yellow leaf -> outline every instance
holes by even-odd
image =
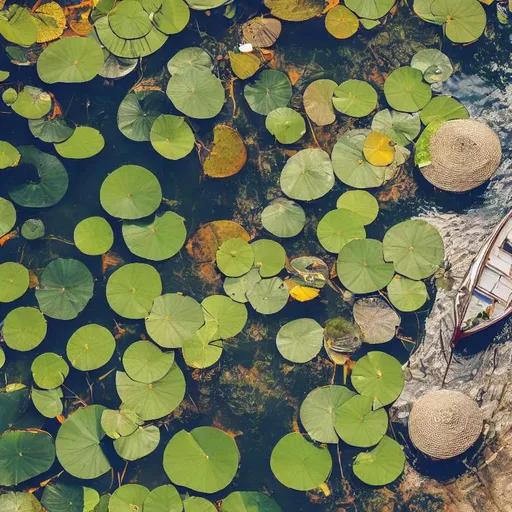
[[[203,167],[205,174],[213,178],[223,178],[231,176],[239,172],[243,167],[247,160],[247,152],[243,140],[236,130],[226,125],[217,125],[214,129],[214,138],[212,150],[204,162]]]
[[[66,26],[66,19],[63,11],[59,4],[53,1],[52,1],[38,7],[33,14],[33,17],[37,26],[37,42],[42,43],[52,41],[59,38],[62,34]]]
[[[71,29],[75,34],[82,36],[86,36],[92,31],[93,27],[89,20],[89,17],[92,11],[93,6],[98,3],[91,0],[84,0],[78,4],[67,6],[64,9],[65,14]]]
[[[347,39],[356,33],[359,27],[359,20],[357,16],[345,6],[338,5],[329,10],[325,19],[325,24],[327,31],[337,39]]]
[[[239,53],[229,52],[230,61],[232,69],[236,76],[241,79],[244,80],[253,76],[260,68],[262,64],[260,58],[256,55],[252,53]]]
[[[363,154],[369,163],[376,166],[388,166],[394,161],[395,155],[395,145],[390,138],[380,132],[372,131],[366,139],[363,148]]]
[[[331,491],[327,484],[327,483],[323,482],[319,487],[327,498],[329,496],[331,495]]]
[[[294,299],[300,302],[304,302],[312,300],[316,298],[320,294],[320,289],[316,288],[309,287],[296,284],[293,280],[286,280],[290,295]]]
[[[493,0],[478,0],[482,3],[486,5],[490,5],[495,1]]]

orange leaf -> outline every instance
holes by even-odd
[[[8,240],[16,238],[18,235],[17,229],[12,231],[6,234],[2,237],[0,239],[0,247],[4,245]]]
[[[212,150],[204,162],[203,167],[205,174],[214,178],[222,178],[231,176],[239,172],[243,167],[247,160],[247,152],[243,141],[237,131],[226,125],[217,125],[214,129],[214,138]]]

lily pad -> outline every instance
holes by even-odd
[[[150,491],[144,486],[137,484],[125,484],[116,489],[110,498],[108,506],[109,512],[121,512],[142,511],[144,502]]]
[[[294,202],[284,198],[278,198],[268,205],[263,211],[261,217],[262,224],[265,229],[274,235],[279,237],[286,238],[294,237],[300,233],[304,227],[306,221],[306,217],[304,211],[301,206]]]
[[[306,127],[304,119],[299,113],[288,107],[280,107],[270,112],[266,119],[265,124],[266,127],[269,132],[276,137],[277,141],[283,144],[292,144],[301,139],[306,132]]]
[[[400,311],[408,312],[415,311],[421,308],[429,298],[426,286],[422,281],[415,281],[396,275],[388,285],[387,290],[390,302]]]
[[[205,320],[203,310],[200,304],[192,298],[175,293],[168,293],[154,299],[150,315],[146,318],[146,328],[151,338],[162,347],[169,348],[177,348],[182,347],[184,341],[191,338],[203,325]]]
[[[242,331],[247,321],[248,317],[247,309],[245,305],[234,301],[228,297],[220,295],[212,295],[204,299],[201,304],[204,310],[206,322],[212,321],[216,323],[218,330],[215,336],[221,339],[226,339],[234,337]]]
[[[184,508],[184,512],[216,512],[217,509],[213,503],[205,498],[191,496],[184,499],[183,504]],[[192,0],[186,0],[191,2]],[[194,2],[198,0],[193,0]]]
[[[40,238],[45,235],[45,227],[43,222],[39,219],[27,219],[23,224],[21,228],[21,235],[27,240],[35,240]]]
[[[305,149],[300,151],[288,159],[281,173],[280,180],[280,184],[283,191],[286,195],[293,199],[309,201],[320,198],[329,192],[334,185],[334,178],[333,167],[328,154],[322,150],[318,149]]]
[[[366,232],[362,223],[361,217],[355,213],[349,210],[341,208],[327,213],[319,222],[317,228],[317,236],[320,243],[326,251],[338,254],[344,246],[352,240],[366,238]]]
[[[187,365],[193,368],[208,368],[217,362],[221,357],[223,350],[223,342],[217,339],[218,328],[215,322],[209,322],[199,329],[193,337],[184,341],[182,351],[183,357]]]
[[[95,370],[107,364],[113,356],[116,346],[115,340],[111,332],[103,326],[96,324],[91,324],[80,327],[76,330],[68,340],[66,348],[66,354],[72,366],[81,371],[88,371]]]
[[[352,292],[362,294],[377,291],[385,287],[391,280],[394,274],[393,265],[389,264],[384,261],[383,244],[377,240],[367,239],[362,240],[354,240],[346,244],[341,251],[338,257],[337,264],[337,272],[341,282],[345,286]]]
[[[381,18],[388,13],[395,3],[395,0],[346,0],[346,6],[361,18],[373,20]]]
[[[4,198],[0,197],[0,237],[2,237],[9,232],[14,227],[16,220],[16,211],[14,205],[8,200]]]
[[[12,349],[25,352],[34,349],[42,342],[46,335],[47,331],[47,323],[45,318],[41,312],[37,309],[32,307],[19,307],[9,312],[5,318],[2,330],[3,337],[7,346]]]
[[[109,223],[103,217],[90,217],[79,222],[75,228],[74,233],[74,239],[76,247],[83,253],[89,255],[100,255],[109,251],[112,246],[114,241],[114,237],[112,229]]]
[[[423,73],[424,80],[429,83],[438,83],[447,80],[453,72],[453,68],[448,56],[436,49],[424,49],[416,53],[411,60],[411,67],[418,69]]]
[[[307,491],[318,487],[325,482],[331,473],[332,465],[332,461],[331,456],[327,448],[315,445],[307,440],[299,433],[293,432],[282,437],[272,451],[270,462],[271,469],[275,477],[285,486],[296,490]]]
[[[326,79],[321,79],[310,83],[304,92],[303,98],[304,108],[308,117],[317,125],[322,126],[332,124],[336,118],[334,111],[332,99],[334,91],[337,87],[337,83],[332,80]]]
[[[353,12],[343,5],[336,5],[328,11],[325,20],[325,24],[327,31],[337,39],[347,39],[356,33],[359,28],[359,19]]]
[[[55,143],[54,146],[58,154],[64,158],[75,159],[86,159],[94,156],[101,152],[105,145],[104,139],[101,133],[97,130],[91,127],[85,126],[77,126],[70,137],[61,143]]]
[[[252,491],[237,491],[232,493],[222,500],[222,512],[281,512],[281,509],[274,499],[267,495],[260,492]]]
[[[265,116],[277,108],[287,106],[292,96],[292,85],[287,75],[281,71],[275,70],[263,70],[252,84],[247,84],[244,88],[244,96],[250,107],[255,112]]]
[[[246,241],[241,238],[233,238],[225,241],[219,248],[216,255],[217,266],[222,273],[229,277],[238,277],[246,273],[252,268],[254,261],[254,253],[252,248]]]
[[[62,402],[63,394],[62,390],[59,386],[59,388],[47,390],[40,390],[33,387],[31,391],[31,397],[34,404],[39,413],[48,418],[54,418],[62,413],[63,409],[63,404]]]
[[[172,115],[160,115],[154,122],[151,128],[150,135],[151,144],[156,151],[165,158],[172,160],[177,160],[185,157],[193,150],[195,143],[194,135],[189,125],[183,118]]]
[[[64,119],[60,117],[54,117],[53,113],[39,119],[29,119],[28,124],[30,130],[33,136],[45,142],[50,143],[59,143],[64,141],[70,137],[73,133],[75,128],[68,125]]]
[[[17,91],[13,88],[6,88],[2,93],[2,100],[6,105],[11,106],[16,100],[18,96],[18,95]]]
[[[0,496],[0,508],[5,512],[42,512],[42,506],[34,495],[26,492],[7,492]]]
[[[264,0],[265,6],[271,10],[271,14],[276,17],[288,21],[292,21],[296,22],[308,20],[322,14],[324,8],[324,4],[323,0]]]
[[[339,209],[344,209],[349,210],[359,216],[363,225],[371,224],[377,217],[379,210],[379,206],[377,201],[373,195],[365,191],[359,190],[349,191],[344,193],[338,198],[336,206]]]
[[[387,136],[396,143],[405,146],[411,143],[419,134],[421,130],[421,124],[419,116],[387,109],[385,109],[375,114],[371,126],[372,130],[379,132]]]
[[[107,49],[103,48],[103,51],[105,59],[103,66],[98,74],[100,77],[113,80],[125,77],[137,67],[138,61],[137,59],[133,59],[118,57],[110,53]]]
[[[445,31],[446,37],[455,43],[470,43],[476,41],[484,32],[487,20],[486,13],[480,2],[476,0],[434,0],[431,5],[431,12],[436,19],[445,21]]]
[[[383,352],[373,351],[362,358],[358,360],[352,372],[351,379],[352,384],[358,393],[364,396],[369,397],[373,400],[374,408],[388,405],[397,399],[403,389],[405,377],[400,362],[393,357]]]
[[[468,111],[465,106],[453,98],[448,96],[437,96],[432,99],[420,113],[420,117],[423,124],[427,125],[433,122],[442,122],[455,119],[466,119],[470,117]]]
[[[309,361],[318,355],[322,347],[324,331],[323,327],[313,319],[309,318],[304,318],[293,320],[282,326],[277,334],[276,341],[276,345],[278,350],[281,354],[286,359],[295,363],[304,363]]]
[[[377,93],[373,87],[366,82],[359,80],[347,80],[335,88],[334,92],[333,103],[335,108],[340,112],[349,116],[358,118],[368,116],[377,106]]]
[[[384,257],[386,261],[392,261],[396,272],[412,279],[420,280],[431,276],[440,268],[444,260],[444,243],[439,232],[434,226],[423,220],[409,220],[395,225],[387,231],[383,241]]]
[[[340,406],[356,394],[344,386],[334,385],[316,388],[307,395],[302,404],[300,410],[300,419],[309,436],[314,440],[321,443],[338,443],[338,436],[334,427],[335,423],[336,412]]]
[[[424,82],[422,73],[417,69],[407,66],[395,70],[389,75],[384,84],[384,91],[386,99],[390,106],[396,110],[407,112],[417,112],[426,106],[432,97],[432,91],[430,85]]]
[[[268,18],[258,17],[250,20],[242,25],[242,32],[244,39],[254,47],[259,48],[267,48],[273,45],[277,40],[281,32],[282,26],[281,22],[274,18]]]
[[[183,508],[183,504],[180,496],[176,488],[170,484],[166,484],[155,488],[148,494],[144,502],[144,508],[145,512],[182,512]]]
[[[169,352],[165,353],[152,343],[148,341],[139,341],[130,345],[123,354],[123,365],[128,376],[133,380],[145,383],[151,383],[161,379],[169,372],[174,362],[174,352]]]
[[[209,54],[199,47],[188,47],[190,48],[185,48],[176,53],[169,61],[167,65],[168,70],[171,75],[175,75],[180,74],[191,68],[201,71],[211,71],[213,67],[212,60]]]
[[[170,35],[176,34],[182,31],[187,25],[190,19],[190,9],[184,0],[163,0],[158,10],[154,14],[151,21],[157,29],[165,34]]]
[[[7,262],[0,264],[0,303],[4,303],[11,302],[19,298],[27,291],[29,284],[29,274],[28,269],[19,263],[11,262]]]
[[[108,15],[108,19],[109,25],[113,32],[119,37],[125,39],[136,39],[141,38],[147,35],[151,29],[152,25],[149,17],[143,8],[142,3],[135,1],[124,1],[117,4],[113,10]]]
[[[367,137],[363,146],[363,154],[367,161],[374,166],[382,167],[389,166],[395,159],[395,143],[388,136],[376,131],[372,131]]]
[[[134,433],[140,425],[144,424],[144,420],[135,412],[127,408],[122,404],[119,410],[115,410],[105,409],[102,414],[101,421],[101,426],[107,436],[113,439],[117,439],[123,436],[128,436]]]
[[[34,44],[37,38],[37,26],[35,20],[31,15],[30,10],[19,5],[13,4],[7,10],[2,12],[2,19],[0,19],[0,34],[8,41],[21,46],[28,47]]]
[[[229,0],[187,0],[188,5],[193,9],[198,10],[207,10],[216,8],[221,6],[225,4]]]
[[[7,142],[4,141],[0,141],[0,170],[5,168],[17,166],[20,160],[21,156],[18,150],[13,146]]]
[[[245,80],[253,76],[259,70],[262,65],[262,59],[257,55],[253,53],[239,53],[229,52],[229,57],[232,70],[235,75],[242,80]]]
[[[155,175],[148,170],[140,166],[134,165],[125,165],[120,167],[107,176],[103,182],[100,191],[100,199],[102,207],[111,215],[119,218],[133,220],[148,216],[156,210],[160,204],[162,199],[162,191],[158,180]]]
[[[148,316],[154,301],[161,293],[162,289],[162,284],[160,276],[155,268],[150,265],[142,263],[132,263],[123,266],[115,271],[108,279],[106,289],[106,294],[107,300],[111,308],[118,314],[126,318],[135,319],[142,319]]]
[[[37,386],[44,389],[53,389],[62,385],[69,372],[69,367],[63,358],[55,353],[47,352],[36,357],[32,363],[31,368],[33,379]]]
[[[280,244],[272,240],[261,239],[254,242],[251,245],[254,255],[254,265],[258,268],[260,276],[264,278],[276,276],[284,267],[286,259],[286,252]]]
[[[262,278],[257,268],[253,268],[246,274],[242,276],[233,278],[227,277],[224,281],[223,288],[226,294],[232,299],[237,302],[243,303],[247,303],[248,301],[246,294],[255,284],[259,282]]]
[[[70,485],[58,482],[53,485],[52,484],[45,486],[42,498],[42,504],[48,512],[84,512],[84,488],[79,485]]]
[[[18,94],[16,100],[12,103],[11,108],[19,115],[27,119],[38,119],[48,114],[52,107],[52,99],[50,94],[38,88],[30,86],[25,86]]]
[[[371,344],[385,343],[392,340],[395,336],[400,325],[401,321],[400,317],[393,308],[390,307],[387,302],[379,297],[372,297],[356,300],[353,311],[354,319],[361,331],[364,342]]]
[[[40,277],[39,286],[35,293],[41,311],[48,317],[63,320],[70,320],[76,318],[84,309],[93,295],[94,283],[92,275],[86,266],[78,260],[72,259],[57,258],[48,264]]]
[[[289,297],[289,292],[287,287],[283,280],[277,277],[267,279],[263,279],[257,283],[248,291],[246,295],[251,305],[258,313],[266,315],[277,313],[284,308],[288,301]]]
[[[223,489],[229,485],[235,476],[238,469],[240,455],[235,440],[222,430],[211,427],[198,427],[189,432],[182,430],[173,436],[165,449],[163,462],[164,470],[173,483],[204,493],[214,493]]]
[[[239,172],[243,167],[247,160],[247,151],[242,138],[236,130],[226,125],[217,125],[214,129],[214,135],[213,148],[209,153],[203,164],[203,169],[206,175],[215,178],[222,178],[231,176]]]
[[[132,434],[115,439],[113,444],[116,452],[120,457],[127,461],[134,461],[142,458],[153,452],[157,447],[160,441],[160,431],[158,427],[154,425],[150,425],[145,427],[138,427]]]

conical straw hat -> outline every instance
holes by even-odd
[[[436,459],[447,459],[460,455],[473,445],[480,435],[483,427],[483,418],[480,410],[475,401],[459,391],[439,390],[424,395],[413,405],[409,419],[409,434],[412,442],[418,450]]]
[[[445,191],[458,192],[464,192],[474,189],[490,179],[497,169],[500,163],[502,154],[500,141],[496,133],[485,124],[471,119],[450,120],[440,126],[430,139],[431,163],[420,169],[425,178],[434,186]]]

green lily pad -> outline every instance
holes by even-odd
[[[390,106],[396,110],[407,112],[417,112],[426,106],[432,97],[432,91],[430,86],[423,81],[422,72],[409,66],[404,66],[395,70],[389,75],[384,84],[384,91],[386,99]]]
[[[153,340],[162,347],[169,348],[178,348],[183,346],[184,341],[192,337],[204,323],[205,317],[202,307],[195,299],[175,293],[168,293],[156,298],[155,299],[149,315],[146,319],[145,325],[148,333]]]
[[[172,160],[177,160],[185,157],[193,150],[195,143],[194,135],[189,125],[183,118],[172,115],[160,115],[154,122],[151,128],[150,135],[151,144],[156,151],[165,158]]]
[[[333,167],[328,154],[322,150],[318,149],[305,149],[300,151],[288,159],[281,173],[280,180],[281,189],[289,198],[308,201],[320,198],[329,192],[334,185],[334,178]]]
[[[150,141],[150,136],[151,128],[156,119],[160,116],[165,107],[165,95],[159,91],[138,91],[128,93],[121,102],[117,115],[117,122],[119,130],[129,139],[135,141]]]
[[[162,191],[158,180],[155,175],[145,168],[135,165],[125,165],[120,167],[107,176],[103,182],[100,191],[100,199],[102,207],[111,215],[119,218],[132,220],[142,218],[154,213],[160,204],[162,199]]]
[[[423,124],[427,125],[433,122],[442,122],[455,119],[466,119],[470,117],[466,107],[452,97],[446,96],[436,96],[431,100],[421,112],[420,117]]]
[[[46,389],[53,389],[62,385],[69,372],[69,367],[64,359],[60,356],[54,353],[49,352],[41,354],[34,359],[31,366],[32,375],[35,383],[41,388]]]
[[[398,398],[404,386],[404,374],[400,362],[393,357],[383,352],[375,351],[370,353],[358,360],[353,370],[351,376],[351,381],[356,391],[365,396],[373,399],[374,405],[383,406],[388,405]]]
[[[211,321],[216,323],[218,330],[215,335],[221,339],[226,339],[234,337],[242,331],[247,321],[248,317],[247,309],[245,305],[234,301],[228,297],[220,295],[212,295],[204,299],[201,304],[204,311],[205,320],[207,323]]]
[[[313,319],[309,318],[303,318],[301,319],[293,320],[282,326],[277,334],[276,341],[276,345],[278,350],[284,358],[295,363],[304,363],[309,361],[318,355],[322,347],[323,342],[324,328]]]
[[[16,100],[18,96],[18,95],[17,91],[13,88],[6,88],[2,93],[2,100],[6,105],[11,106]]]
[[[55,457],[55,449],[52,437],[49,433],[39,430],[35,431],[27,430],[9,430],[0,435],[0,485],[5,486],[11,486],[20,484],[47,471],[53,465]]]
[[[4,141],[0,141],[0,170],[5,168],[17,166],[20,160],[21,156],[18,150],[13,146],[7,142]]]
[[[34,349],[42,342],[46,335],[47,331],[47,323],[45,318],[41,312],[37,309],[32,307],[19,307],[9,312],[5,318],[2,333],[4,339],[7,346],[12,349],[25,352]]]
[[[325,79],[321,79],[310,83],[304,92],[303,99],[305,112],[312,122],[319,126],[325,126],[331,124],[335,121],[336,117],[334,112],[332,99],[334,92],[338,85],[333,80]]]
[[[320,221],[317,227],[317,236],[320,243],[326,251],[334,253],[339,253],[344,246],[349,242],[355,239],[362,239],[366,237],[366,232],[363,226],[361,218],[358,214],[346,209],[342,208],[328,212]]]
[[[244,96],[250,107],[254,112],[266,116],[279,107],[286,107],[290,101],[292,94],[292,86],[290,81],[286,74],[277,70],[264,70],[259,75],[257,79],[252,83],[245,85],[244,90]]]
[[[286,251],[280,244],[272,240],[261,239],[251,243],[251,247],[254,254],[254,266],[258,268],[260,276],[264,278],[276,276],[284,267],[286,260]]]
[[[94,39],[85,37],[68,37],[56,41],[46,47],[37,60],[37,71],[40,78],[43,82],[51,84],[59,82],[66,83],[80,83],[89,81],[96,77],[102,68],[104,63],[104,57],[103,52],[100,46]]]
[[[426,286],[422,281],[415,281],[396,275],[388,285],[387,290],[389,299],[396,308],[401,311],[408,312],[415,311],[421,308],[429,298]]]
[[[128,376],[133,380],[145,383],[151,383],[161,379],[169,372],[174,362],[174,352],[169,352],[165,353],[152,343],[148,341],[139,341],[130,345],[123,354],[123,365]]]
[[[304,211],[301,206],[294,202],[284,198],[277,198],[263,210],[261,217],[262,224],[265,229],[274,235],[283,238],[289,238],[298,235],[304,227],[306,221],[306,217]]]
[[[446,37],[455,43],[470,43],[476,41],[484,32],[487,20],[486,13],[480,2],[473,0],[434,0],[431,5],[431,10],[432,14],[436,19],[444,21],[444,25]]]
[[[282,279],[278,277],[272,277],[274,278],[263,279],[257,283],[248,291],[246,295],[251,305],[258,313],[266,315],[277,313],[286,306],[289,298],[289,293],[288,288]]]
[[[299,113],[288,107],[280,107],[270,112],[266,118],[265,125],[269,132],[276,137],[277,141],[283,144],[292,144],[301,139],[306,132],[306,127],[304,119]]]
[[[225,241],[218,249],[216,255],[216,260],[219,270],[225,275],[229,277],[238,277],[246,273],[252,268],[254,261],[254,253],[252,247],[243,238],[232,238]]]
[[[271,10],[271,14],[276,17],[288,21],[293,21],[295,22],[308,20],[317,16],[321,15],[324,8],[324,2],[321,0],[265,0],[264,2],[267,7]]]
[[[114,240],[114,235],[110,225],[103,217],[90,217],[79,222],[75,228],[74,233],[74,242],[78,249],[83,253],[89,255],[100,255],[109,251],[113,244]]]
[[[88,371],[95,370],[103,366],[109,362],[113,355],[116,347],[116,342],[111,332],[103,326],[96,324],[90,324],[81,327],[76,330],[68,340],[66,348],[66,354],[72,366],[81,371]]]
[[[198,427],[189,432],[182,430],[173,436],[167,445],[164,454],[163,464],[165,472],[173,483],[203,493],[214,493],[223,489],[229,485],[237,473],[240,455],[235,440],[222,430],[211,427]]]
[[[0,369],[5,365],[6,359],[5,353],[3,349],[3,348],[0,347]]]
[[[54,418],[62,413],[63,409],[63,405],[62,401],[63,395],[62,389],[59,387],[55,389],[41,390],[32,387],[31,393],[31,397],[35,407],[45,418]]]
[[[142,458],[153,452],[157,447],[160,441],[160,431],[158,427],[154,425],[150,425],[145,427],[138,427],[132,434],[115,439],[113,444],[116,452],[120,457],[127,461],[134,461]]]
[[[369,447],[378,443],[384,436],[388,428],[388,416],[384,408],[373,410],[373,401],[372,397],[356,395],[345,402],[335,411],[335,427],[336,431],[342,440],[348,444],[358,447]]]
[[[27,240],[35,240],[40,238],[45,235],[45,228],[44,224],[41,219],[27,219],[23,224],[21,228],[21,235]]]
[[[183,502],[184,512],[217,512],[217,509],[213,503],[206,499],[201,497],[190,496],[186,498]],[[198,0],[187,0],[189,2],[196,1]]]
[[[245,303],[249,302],[246,295],[249,290],[263,278],[257,268],[253,268],[246,274],[242,276],[234,278],[228,277],[224,280],[223,288],[225,293],[236,302]]]
[[[11,108],[19,115],[27,119],[38,119],[48,114],[52,107],[52,99],[50,94],[38,88],[30,86],[25,86],[18,94],[15,101],[11,104]]]
[[[178,366],[174,363],[169,372],[161,379],[152,383],[142,383],[132,380],[123,372],[116,372],[116,385],[117,391],[124,405],[129,409],[135,411],[143,420],[152,420],[161,418],[168,415],[178,407],[184,398],[185,392],[185,380],[182,372]]]
[[[107,436],[113,439],[117,439],[123,436],[128,436],[134,433],[140,425],[143,425],[144,421],[137,413],[127,408],[122,404],[119,410],[105,409],[102,414],[101,421],[101,426]]]
[[[344,193],[338,198],[336,206],[339,209],[345,209],[357,214],[360,218],[363,225],[371,224],[377,217],[379,210],[379,206],[377,201],[373,195],[365,191],[359,190],[349,191]]]
[[[144,502],[150,491],[144,486],[137,484],[126,484],[117,488],[112,495],[109,501],[108,508],[109,512],[123,512],[142,511]]]
[[[101,152],[105,145],[104,139],[101,133],[97,130],[91,127],[85,126],[77,126],[70,137],[61,143],[55,143],[54,146],[58,154],[64,158],[75,159],[86,159],[94,156]]]
[[[337,272],[342,284],[352,292],[362,294],[377,291],[385,287],[391,280],[394,274],[393,265],[384,261],[383,244],[377,240],[367,239],[361,240],[354,240],[345,245],[338,256],[337,265]]]
[[[393,6],[396,0],[346,0],[346,6],[361,18],[376,20],[387,14]]]
[[[152,22],[158,30],[168,35],[176,34],[185,29],[190,19],[190,9],[184,0],[163,0],[160,7],[155,13],[152,18]]]
[[[42,512],[42,506],[34,495],[27,492],[8,492],[0,496],[0,509],[6,512]]]
[[[95,489],[83,486],[84,498],[84,507],[83,512],[97,512],[96,507],[100,502],[100,495]]]
[[[335,423],[336,412],[340,406],[356,394],[344,386],[335,385],[331,385],[317,388],[310,392],[303,401],[300,410],[300,419],[309,436],[314,440],[321,443],[338,443],[338,436],[334,427]]]
[[[10,187],[9,195],[13,201],[21,206],[28,207],[49,207],[54,205],[60,201],[64,196],[68,188],[68,175],[66,170],[60,161],[54,156],[43,152],[32,146],[22,146],[18,148],[22,156],[20,164],[34,166],[37,172],[40,181],[31,181]]]
[[[307,491],[318,487],[327,480],[331,472],[332,466],[332,460],[328,449],[309,442],[299,433],[294,432],[286,435],[280,439],[272,452],[270,461],[271,469],[275,477],[285,486],[296,490]]]
[[[334,92],[333,103],[335,108],[342,113],[354,117],[364,117],[371,113],[377,106],[377,93],[373,87],[366,82],[359,80],[347,80],[335,88]]]
[[[176,488],[172,484],[167,484],[155,488],[148,494],[144,502],[144,512],[182,512],[183,508],[183,504],[180,496]]]
[[[154,301],[161,293],[162,289],[162,284],[160,276],[156,269],[150,265],[142,263],[132,263],[123,266],[115,271],[108,279],[106,289],[106,294],[107,300],[111,308],[118,314],[126,318],[135,319],[142,319],[148,316]]]
[[[7,10],[2,12],[2,19],[0,19],[0,34],[8,41],[21,46],[28,47],[32,45],[36,42],[38,29],[35,20],[31,15],[30,10],[19,5],[13,4]]]
[[[9,200],[0,197],[0,238],[6,234],[11,231],[15,224],[16,220],[16,211],[14,206]]]
[[[409,220],[395,225],[387,231],[383,241],[384,256],[385,260],[393,262],[396,272],[415,280],[424,279],[434,274],[442,265],[444,261],[444,245],[442,237],[434,226],[423,220]]]
[[[354,473],[360,480],[369,485],[382,486],[390,483],[400,476],[404,469],[405,461],[405,457],[402,446],[394,440],[385,435],[380,442],[374,449],[369,452],[359,453],[356,457],[353,464],[353,469]]]
[[[149,17],[143,8],[142,3],[135,1],[124,1],[116,4],[115,8],[108,14],[108,19],[109,25],[113,32],[119,37],[125,39],[138,39],[147,35],[151,29],[152,25]]]
[[[215,322],[209,322],[199,329],[193,337],[184,341],[182,351],[183,357],[187,365],[193,368],[206,368],[211,366],[219,360],[223,351],[223,342],[217,339],[217,334],[218,330]]]
[[[453,68],[449,57],[437,49],[424,49],[416,53],[411,60],[411,67],[418,69],[423,73],[424,80],[429,83],[438,83],[447,80],[453,72]]]
[[[443,25],[444,21],[442,17],[438,17],[434,16],[432,12],[431,7],[433,0],[414,0],[413,7],[414,12],[421,18],[426,22],[438,25]]]
[[[171,75],[176,75],[182,73],[190,68],[196,69],[200,71],[211,71],[213,67],[212,60],[209,54],[199,47],[188,47],[190,48],[185,48],[176,53],[169,61],[167,65],[168,70]]]
[[[118,57],[112,54],[104,47],[103,51],[105,59],[103,66],[98,74],[100,77],[113,80],[125,77],[137,67],[138,63],[138,59],[133,59]]]
[[[281,509],[274,499],[267,495],[260,492],[252,491],[237,491],[232,493],[222,500],[222,512],[281,512]]]
[[[333,36],[338,39],[347,39],[354,35],[359,28],[359,19],[353,12],[343,5],[336,5],[327,12],[325,19],[325,26],[327,31]]]
[[[354,320],[361,330],[363,341],[370,344],[375,344],[384,343],[392,340],[396,334],[401,322],[400,316],[396,312],[386,301],[379,297],[370,297],[357,300],[354,305],[353,312]]]
[[[79,485],[69,485],[59,482],[53,484],[47,485],[44,489],[43,495],[41,500],[42,504],[48,512],[84,512],[84,488]]]
[[[223,107],[225,98],[225,91],[221,81],[211,72],[200,70],[194,68],[190,68],[180,73],[172,75],[166,90],[167,95],[177,109],[187,116],[197,119],[207,119],[212,118],[219,114]]]
[[[421,130],[421,124],[420,119],[417,115],[413,115],[402,112],[397,112],[393,110],[385,109],[374,115],[371,126],[372,130],[379,132],[387,136],[399,145],[406,146],[412,142],[419,134]]]
[[[53,113],[47,116],[37,119],[29,119],[28,124],[30,130],[33,136],[45,142],[50,143],[59,143],[64,141],[70,137],[73,133],[75,128],[68,125],[64,119],[60,117],[54,117]]]
[[[13,262],[8,262],[0,264],[0,302],[11,302],[19,298],[27,291],[29,284],[29,272],[23,265]]]
[[[70,320],[76,318],[84,309],[93,295],[94,283],[92,275],[86,266],[78,260],[58,258],[50,262],[40,277],[39,286],[35,293],[41,311],[48,317],[63,320]]]

